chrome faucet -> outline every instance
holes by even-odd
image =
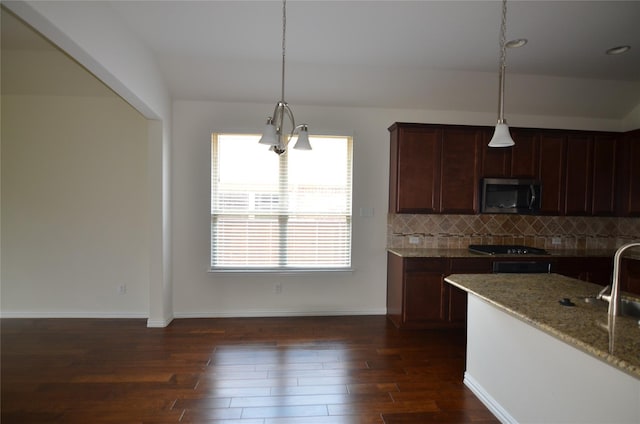
[[[609,316],[617,316],[621,315],[621,308],[620,304],[621,295],[619,278],[621,257],[624,251],[633,247],[640,246],[640,241],[628,243],[618,248],[614,256],[613,276],[610,295],[603,295],[609,286],[605,287],[598,295],[598,297],[609,302],[608,312]]]

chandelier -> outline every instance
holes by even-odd
[[[285,67],[286,45],[286,0],[282,1],[282,61],[281,84],[281,99],[277,102],[272,115],[268,117],[266,125],[259,143],[269,145],[271,150],[280,155],[284,153],[293,137],[297,134],[297,141],[293,148],[300,150],[311,150],[308,133],[308,128],[306,124],[296,125],[293,113],[290,107],[285,100]],[[284,127],[285,115],[288,119],[291,128],[291,132],[285,132]]]

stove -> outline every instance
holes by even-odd
[[[519,245],[468,245],[468,251],[488,255],[550,255],[547,251],[543,249]]]

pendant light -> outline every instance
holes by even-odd
[[[289,143],[297,132],[298,138],[293,148],[300,150],[311,150],[308,133],[308,128],[306,124],[301,124],[296,126],[294,116],[292,110],[285,100],[285,67],[286,45],[286,0],[282,1],[282,61],[281,84],[281,99],[277,103],[274,109],[272,116],[268,117],[266,125],[259,143],[271,146],[270,150],[274,151],[279,155],[285,153]],[[285,115],[290,122],[291,133],[284,133],[284,125]]]
[[[494,134],[488,145],[490,147],[509,147],[515,144],[511,137],[507,123],[504,117],[504,98],[505,76],[506,48],[506,12],[507,14],[506,0],[502,0],[502,13],[500,35],[500,53],[499,76],[499,89],[498,112],[498,118],[494,133]]]

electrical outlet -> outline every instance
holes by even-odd
[[[279,282],[275,284],[274,290],[276,294],[281,294],[282,292],[282,283]]]
[[[559,237],[553,237],[552,240],[552,245],[560,245],[561,243],[561,238]]]
[[[126,284],[120,284],[117,289],[117,293],[120,295],[122,295],[126,294],[127,290],[127,288]]]
[[[412,244],[420,244],[420,237],[418,236],[410,236],[409,239],[409,243]]]

